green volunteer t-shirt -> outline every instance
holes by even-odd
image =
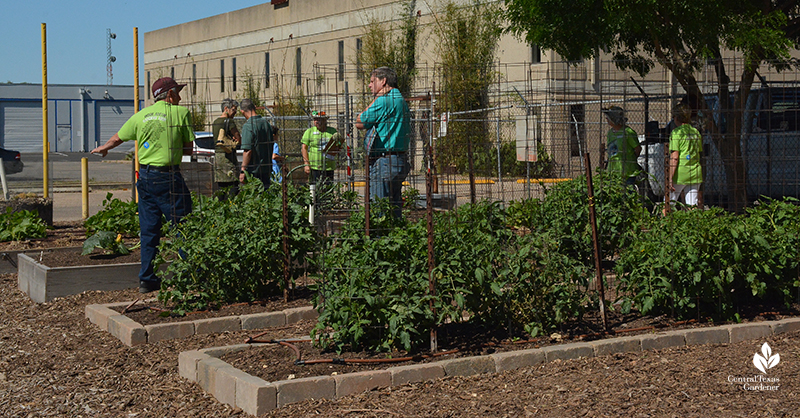
[[[195,140],[191,117],[188,109],[184,107],[170,104],[165,101],[159,101],[135,114],[119,129],[118,136],[123,141],[136,140],[140,164],[161,166],[180,165],[182,157],[184,144]]]
[[[410,124],[410,112],[407,104],[398,89],[394,88],[390,92],[375,99],[374,103],[361,114],[360,118],[366,129],[375,128],[378,135],[372,146],[372,152],[377,153],[389,151],[398,152],[407,151],[409,142]]]
[[[671,132],[669,147],[670,152],[679,151],[678,165],[673,178],[673,184],[698,184],[702,183],[702,171],[700,163],[700,154],[702,150],[702,138],[698,130],[689,124],[683,124]]]
[[[608,131],[607,138],[607,143],[608,161],[607,170],[621,173],[623,177],[629,177],[637,174],[639,170],[635,150],[639,145],[638,137],[635,131],[626,125],[624,129],[617,131],[612,129]]]
[[[331,127],[327,127],[324,132],[320,132],[315,126],[306,130],[301,140],[303,144],[307,145],[311,169],[318,170],[325,170],[327,171],[334,170],[336,165],[336,156],[327,154],[323,155],[323,151],[332,137],[337,131]]]

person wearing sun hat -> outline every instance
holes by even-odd
[[[156,276],[153,265],[161,235],[162,217],[172,224],[176,223],[192,211],[191,197],[180,171],[181,155],[191,155],[194,138],[191,115],[188,109],[178,105],[181,99],[180,92],[186,84],[179,84],[171,77],[164,77],[155,81],[151,87],[155,103],[134,114],[105,144],[90,152],[105,157],[110,149],[117,147],[126,141],[135,140],[140,164],[137,184],[141,247],[141,263],[139,292],[148,293],[160,289],[160,279]]]
[[[613,106],[603,110],[610,128],[607,134],[607,143],[606,148],[608,157],[606,169],[609,171],[620,173],[625,181],[627,185],[634,185],[635,178],[639,171],[637,160],[642,149],[635,131],[627,125],[627,121],[624,110],[618,106]]]
[[[341,138],[337,131],[333,128],[327,125],[328,119],[328,115],[323,111],[315,111],[311,113],[313,120],[314,126],[306,130],[301,140],[301,151],[305,165],[304,170],[306,173],[311,175],[310,181],[313,183],[324,182],[332,182],[334,177],[334,170],[336,167],[336,157],[341,148],[340,144]]]

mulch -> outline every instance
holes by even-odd
[[[264,415],[270,417],[501,417],[609,417],[760,416],[793,417],[800,407],[800,331],[732,344],[695,346],[547,363],[533,367],[496,374],[445,378],[432,381],[376,390],[334,400],[311,400],[290,405]],[[101,332],[84,317],[85,305],[131,301],[141,296],[136,289],[103,292],[93,291],[36,304],[16,287],[16,274],[0,274],[0,416],[25,417],[53,416],[58,417],[245,417],[244,412],[221,404],[202,390],[177,374],[179,352],[241,343],[260,331],[243,331],[212,335],[199,335],[128,348],[107,332]],[[768,371],[769,378],[779,378],[779,389],[772,391],[747,390],[734,380],[743,377],[756,378],[762,374],[753,366],[753,357],[765,342],[781,357],[780,363]],[[277,346],[250,351],[254,359],[241,361],[236,367],[270,369],[275,364],[293,363],[293,351]],[[590,338],[595,326],[589,323],[565,328],[532,344],[544,345]],[[262,340],[306,337],[315,322],[307,321],[265,331]],[[630,318],[612,318],[614,327],[630,329],[675,324],[668,318]],[[502,339],[497,336],[447,332],[440,343],[466,347],[472,337],[475,343]],[[776,319],[793,312],[772,313],[764,307],[746,318],[752,321]],[[313,352],[311,347],[302,347],[303,359],[345,356],[330,352]],[[473,354],[502,349],[473,344]],[[701,318],[678,327],[712,326]],[[331,367],[324,370],[325,374],[344,372]],[[282,379],[298,372],[280,371]],[[366,354],[385,357],[378,353],[354,353],[359,356]],[[658,327],[641,332],[654,332]]]

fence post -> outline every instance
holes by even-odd
[[[591,166],[589,153],[587,151],[584,156],[586,171],[590,221],[590,225],[592,232],[594,259],[595,257],[596,281],[599,293],[599,304],[604,332],[608,330],[605,308],[605,303],[604,286],[602,272],[600,240],[598,234],[596,218],[596,210],[593,189]]]
[[[365,164],[364,168],[365,174],[365,192],[364,196],[365,226],[365,236],[369,238],[370,232],[370,179],[369,150],[366,150],[365,155]]]
[[[434,273],[435,264],[434,243],[433,206],[434,181],[433,172],[433,133],[429,134],[429,146],[425,147],[427,150],[426,191],[427,248],[429,283],[429,295],[432,297],[429,303],[434,319],[437,315],[433,299],[436,295],[436,285]],[[438,351],[438,334],[437,325],[435,321],[430,330],[430,348],[432,354]]]
[[[288,204],[288,171],[285,165],[281,170],[285,173],[282,177],[282,206],[283,236],[282,243],[284,255],[284,302],[288,302],[288,292],[290,280],[290,267],[291,259],[288,240],[289,240],[289,227]]]

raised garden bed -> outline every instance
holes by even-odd
[[[318,317],[318,312],[309,306],[284,309],[285,310],[240,315],[211,317],[200,319],[187,318],[183,321],[167,322],[143,325],[120,312],[135,303],[129,302],[87,305],[85,311],[86,318],[104,330],[112,334],[126,345],[131,347],[166,340],[184,338],[198,334],[210,334],[248,330],[252,330],[283,326],[305,320],[312,320]]]
[[[18,254],[17,260],[18,270],[18,287],[35,302],[43,303],[58,297],[76,294],[89,290],[120,290],[138,286],[138,275],[141,265],[137,251],[123,257],[94,256],[94,258],[80,255],[81,247],[66,248],[43,250]],[[48,263],[48,259],[65,260],[69,262]],[[74,264],[70,266],[63,266],[63,264]]]
[[[431,380],[448,376],[466,376],[515,370],[549,362],[566,360],[707,344],[731,344],[748,340],[760,339],[800,330],[800,318],[652,333],[586,342],[571,343],[538,348],[451,359],[428,363],[394,366],[379,370],[289,379],[270,382],[236,368],[221,358],[264,348],[263,344],[244,344],[181,352],[179,356],[179,372],[181,376],[195,382],[222,403],[241,409],[250,415],[260,415],[280,407],[310,399],[333,399],[375,389]]]

